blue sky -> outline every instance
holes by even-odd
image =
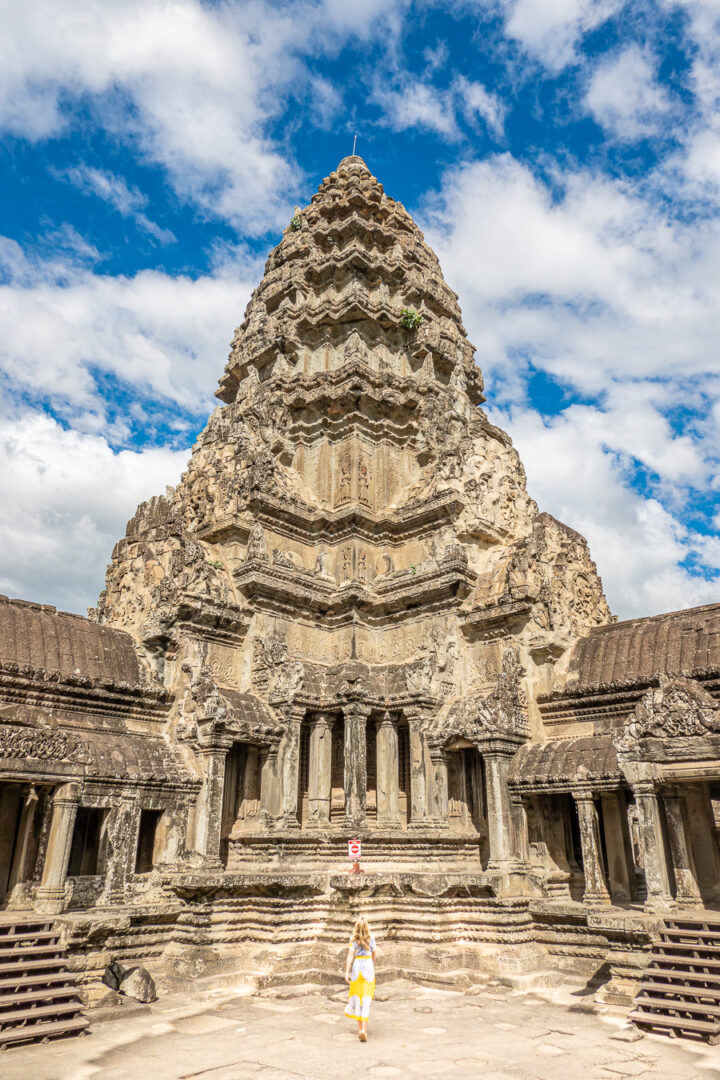
[[[207,418],[234,328],[295,203],[304,204],[358,136],[358,148],[389,193],[407,205],[439,254],[446,278],[456,292],[485,377],[490,418],[511,432],[527,469],[529,488],[539,505],[587,535],[613,610],[626,618],[720,599],[720,243],[720,3],[716,0],[457,0],[305,0],[231,3],[31,1],[5,6],[0,47],[0,158],[4,179],[0,227],[0,591],[82,612],[102,588],[105,564],[137,502],[176,482],[195,436]]]

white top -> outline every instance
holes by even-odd
[[[355,956],[363,956],[368,957],[372,955],[376,948],[376,942],[374,937],[371,933],[369,949],[363,948],[359,942],[353,942],[352,945]]]

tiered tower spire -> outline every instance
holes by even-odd
[[[218,395],[224,404],[210,418],[177,490],[140,507],[115,551],[98,617],[132,631],[166,683],[177,688],[184,701],[174,724],[202,746],[205,732],[232,727],[246,738],[277,740],[282,793],[269,817],[289,827],[298,821],[298,790],[317,808],[319,795],[302,775],[306,717],[323,714],[309,752],[315,763],[324,739],[334,754],[344,738],[344,808],[354,826],[364,819],[364,799],[381,780],[374,763],[376,744],[401,750],[411,729],[419,764],[431,776],[429,754],[485,725],[510,753],[534,723],[533,688],[548,685],[553,664],[582,628],[605,621],[609,613],[583,538],[538,512],[525,487],[524,471],[507,435],[490,424],[482,408],[482,379],[465,332],[456,295],[444,281],[438,261],[405,208],[387,196],[360,156],[352,155],[324,180],[308,206],[295,211],[235,334]],[[344,724],[332,726],[338,709]]]

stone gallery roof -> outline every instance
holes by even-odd
[[[592,630],[573,647],[567,679],[561,692],[574,694],[598,690],[605,687],[649,684],[661,675],[690,677],[720,672],[720,603],[605,626]]]
[[[139,666],[131,637],[127,633],[94,623],[78,615],[60,612],[50,605],[42,605],[0,596],[0,666],[15,665],[56,674],[62,679],[79,676],[115,684],[141,685]]]
[[[508,779],[512,786],[526,790],[564,790],[590,780],[595,784],[605,782],[617,782],[620,776],[615,748],[610,736],[599,736],[570,739],[559,739],[541,744],[525,745],[517,753],[511,763]]]
[[[81,738],[87,750],[85,769],[87,778],[109,778],[131,782],[156,782],[182,784],[196,782],[198,778],[185,762],[180,748],[172,746],[159,737],[127,734],[117,735],[104,732],[83,732]]]
[[[228,731],[253,741],[268,737],[272,740],[282,735],[283,727],[278,718],[270,707],[252,693],[242,692],[219,686],[219,695],[226,710],[225,725]]]

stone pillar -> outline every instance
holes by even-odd
[[[28,880],[32,868],[29,864],[29,859],[32,847],[33,832],[36,810],[38,803],[38,795],[33,785],[24,795],[23,806],[18,831],[15,851],[7,889],[8,894],[17,885]]]
[[[638,823],[643,854],[647,897],[645,905],[650,910],[667,908],[672,901],[659,805],[653,782],[649,780],[633,783],[633,789],[636,800]]]
[[[517,865],[517,861],[514,850],[510,801],[507,780],[510,758],[506,753],[489,752],[484,755],[488,825],[489,855],[488,870],[506,870]]]
[[[322,712],[316,715],[311,722],[309,746],[309,764],[308,807],[309,825],[316,827],[324,827],[329,825],[330,821],[332,790],[331,784],[332,776],[332,738],[334,718],[331,714]]]
[[[438,748],[433,748],[430,752],[434,776],[432,806],[431,813],[432,825],[448,826],[448,770],[446,756],[443,750]]]
[[[134,873],[138,846],[141,809],[135,795],[119,797],[108,810],[105,826],[106,855],[101,900],[103,905],[121,904],[124,899],[126,883],[129,877]],[[220,809],[222,806],[222,789],[220,795]]]
[[[399,761],[397,724],[389,712],[385,712],[377,727],[376,757],[377,765],[377,824],[379,828],[398,828],[400,824],[399,819]]]
[[[36,893],[36,910],[41,913],[58,914],[64,909],[65,885],[73,837],[73,833],[80,797],[80,785],[75,783],[61,785],[54,793],[52,803],[52,816],[41,884]]]
[[[204,782],[199,794],[196,814],[195,843],[196,850],[205,857],[207,865],[221,867],[220,853],[223,797],[226,759],[230,744],[224,745],[215,744],[198,747],[196,752],[201,762],[204,775]]]
[[[420,718],[405,712],[408,722],[410,765],[410,826],[417,827],[425,825],[427,816],[427,791],[425,749],[425,737],[419,726]]]
[[[260,784],[260,747],[253,744],[247,744],[242,792],[241,816],[247,828],[257,824],[260,812],[261,789]]]
[[[345,798],[345,826],[353,829],[365,826],[366,816],[366,792],[367,780],[366,757],[366,733],[367,721],[371,709],[354,701],[346,705],[344,711],[344,776]]]
[[[278,759],[278,746],[262,747],[260,753],[261,785],[260,783],[261,797],[260,801],[263,824],[267,827],[274,825],[281,813],[281,798]]]
[[[457,827],[464,824],[466,801],[464,762],[462,752],[455,751],[446,755],[448,778],[448,817],[451,824]]]
[[[527,812],[521,795],[516,792],[511,792],[510,797],[512,819],[516,841],[517,857],[523,866],[527,866],[529,862],[529,845]]]
[[[298,808],[301,724],[306,712],[305,707],[292,707],[286,710],[287,722],[279,751],[279,760],[281,777],[282,819],[283,828],[297,831],[300,827]]]
[[[708,786],[704,783],[684,786],[690,830],[692,852],[697,873],[697,882],[705,903],[720,903],[720,856]]]
[[[614,791],[601,794],[603,825],[608,866],[609,887],[613,902],[628,902],[632,899],[633,893],[629,872],[627,826],[625,809],[620,799],[624,801],[624,793]]]
[[[688,844],[687,821],[687,811],[684,799],[678,790],[670,789],[662,794],[665,809],[669,844],[676,886],[676,903],[685,906],[702,906],[702,899],[697,880],[697,874],[692,853]]]
[[[577,808],[583,860],[583,868],[585,883],[583,902],[589,904],[610,904],[611,900],[607,886],[603,867],[599,819],[592,792],[573,792],[573,797]]]

